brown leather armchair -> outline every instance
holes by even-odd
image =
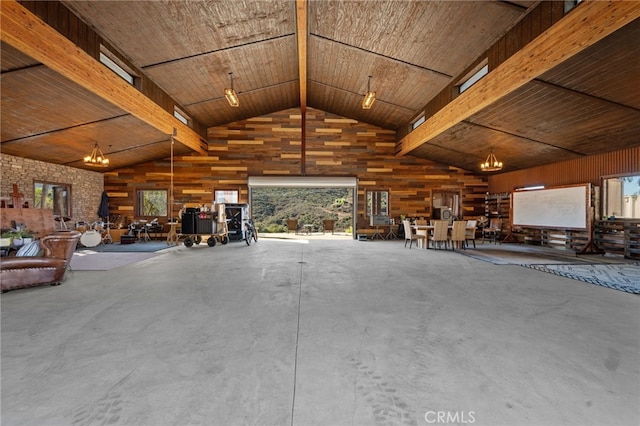
[[[81,236],[80,232],[72,230],[70,231],[58,231],[48,235],[39,240],[44,255],[40,257],[5,257],[0,260],[0,285],[2,292],[14,289],[44,285],[60,285]]]

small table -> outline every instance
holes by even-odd
[[[305,234],[310,235],[312,233],[313,225],[314,224],[304,224],[303,227]]]
[[[390,240],[395,239],[397,239],[397,235],[394,231],[395,224],[390,224],[389,227],[389,231],[386,235],[386,239]]]
[[[373,240],[380,239],[385,239],[380,231],[380,225],[376,225],[374,234],[373,234],[371,239]]]
[[[383,225],[375,225],[375,231],[373,235],[372,236],[372,240],[379,239],[383,240],[385,239],[389,240],[398,238],[393,229],[395,225],[387,224]],[[387,231],[385,235],[385,232],[384,228],[389,227],[388,233]],[[383,228],[382,230],[379,228]]]

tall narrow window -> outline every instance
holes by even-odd
[[[635,219],[640,218],[640,175],[631,176],[626,176],[614,177],[603,179],[602,208],[602,213],[603,217]]]
[[[367,215],[370,216],[378,216],[376,215],[389,216],[389,195],[388,191],[367,191]]]

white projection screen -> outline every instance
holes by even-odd
[[[524,191],[515,191],[512,195],[512,203],[513,227],[537,227],[587,230],[587,222],[589,206],[590,184],[585,185],[538,190]]]

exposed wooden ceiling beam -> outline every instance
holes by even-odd
[[[419,127],[398,142],[397,155],[405,155],[462,121],[559,64],[640,17],[640,1],[594,1],[583,2],[541,35],[526,45],[483,78],[428,119]]]
[[[306,112],[307,100],[307,35],[308,31],[307,26],[307,0],[296,0],[296,15],[297,35],[298,57],[300,88],[300,104],[301,112]]]
[[[2,0],[0,4],[0,16],[2,24],[0,28],[1,39],[12,46],[102,98],[124,110],[163,133],[170,135],[177,129],[176,140],[198,153],[206,155],[207,150],[198,134],[99,62],[94,58],[17,2]]]

